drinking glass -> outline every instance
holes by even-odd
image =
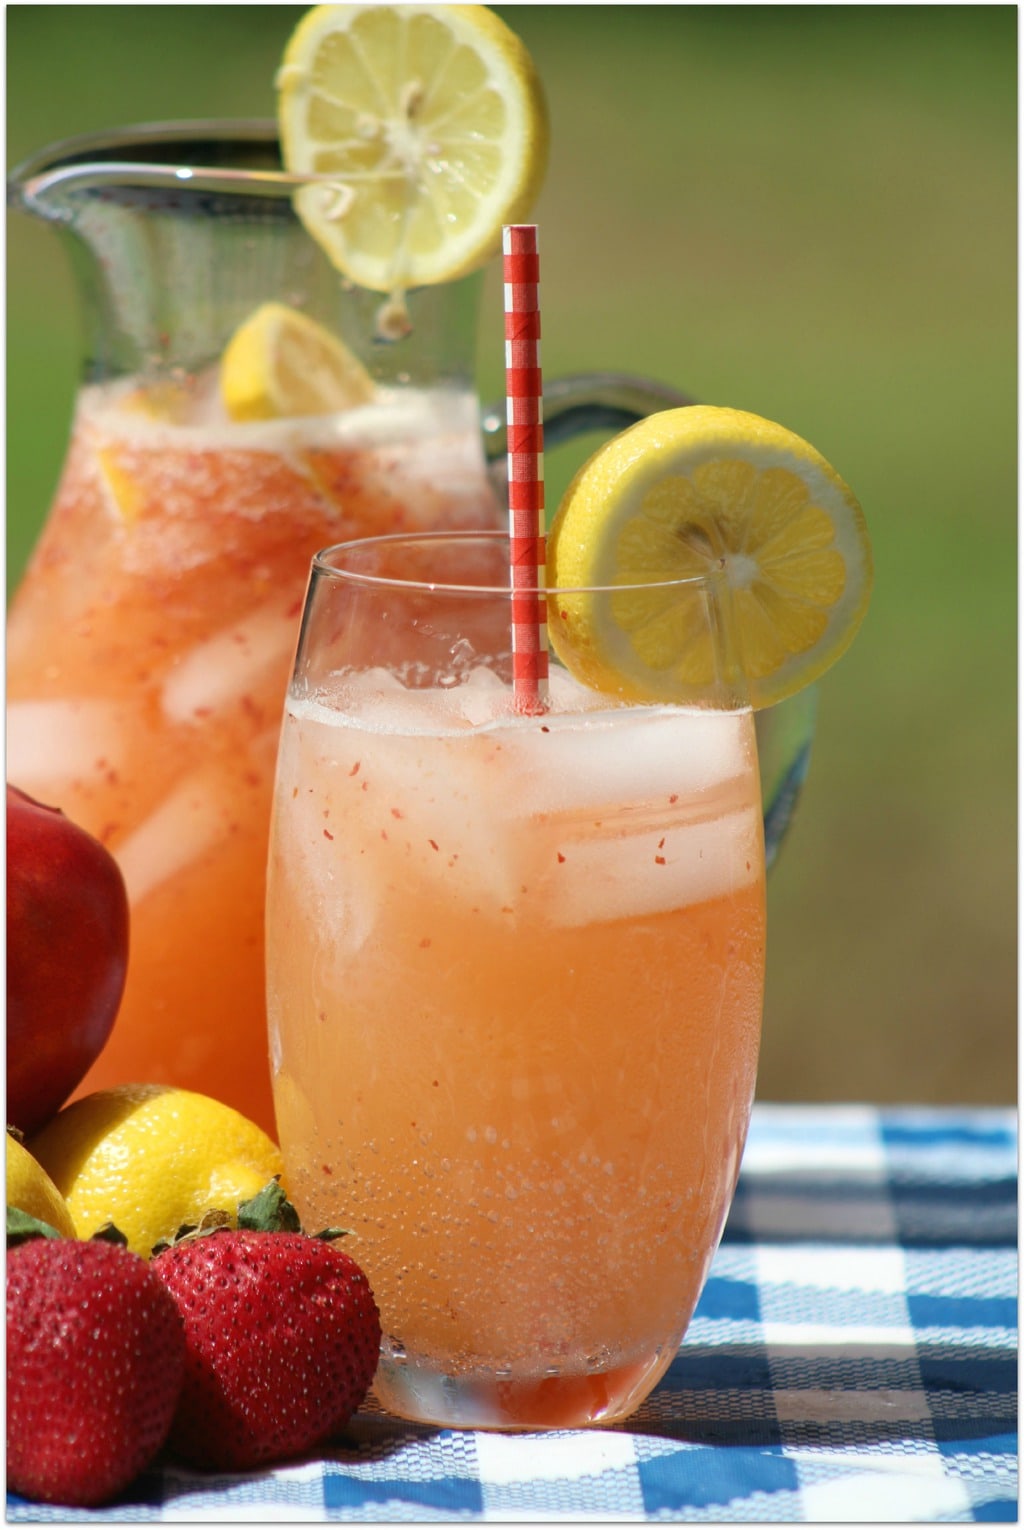
[[[754,724],[731,648],[727,586],[717,575],[656,588],[703,613],[718,664],[705,692],[682,705],[636,704],[580,686],[552,653],[548,705],[539,715],[524,707],[511,682],[508,540],[500,532],[382,537],[331,548],[314,558],[282,731],[270,838],[267,915],[268,1017],[275,1101],[288,1188],[308,1229],[341,1224],[381,1306],[384,1341],[374,1390],[390,1412],[434,1425],[518,1429],[609,1423],[631,1414],[670,1364],[700,1295],[734,1192],[752,1102],[761,1023],[765,946],[764,843]],[[649,597],[642,588],[591,593],[596,602]],[[565,591],[546,594],[552,630]]]

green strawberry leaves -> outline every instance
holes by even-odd
[[[238,1205],[237,1224],[240,1229],[255,1231],[288,1232],[302,1232],[298,1213],[283,1191],[279,1181],[276,1177],[268,1183],[255,1197]]]
[[[64,1235],[43,1220],[36,1218],[14,1206],[8,1205],[6,1209],[6,1229],[8,1250],[36,1238],[62,1239]],[[108,1222],[91,1235],[91,1239],[82,1241],[98,1241],[127,1246],[128,1239],[114,1224]]]
[[[7,1247],[10,1249],[34,1238],[41,1238],[59,1239],[62,1235],[49,1224],[28,1214],[8,1204],[6,1214]]]
[[[250,1199],[239,1204],[234,1217],[225,1211],[216,1209],[207,1211],[198,1224],[184,1224],[170,1241],[160,1241],[151,1252],[151,1257],[180,1242],[193,1240],[236,1227],[246,1231],[282,1233],[303,1233],[299,1215],[275,1176],[266,1186]],[[347,1229],[327,1228],[311,1235],[321,1241],[330,1242],[348,1235]]]

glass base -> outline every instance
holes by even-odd
[[[630,1417],[664,1373],[672,1356],[659,1353],[645,1360],[600,1371],[564,1374],[553,1368],[528,1374],[477,1370],[451,1375],[405,1359],[398,1361],[382,1354],[372,1390],[383,1409],[406,1420],[445,1427],[505,1431],[580,1428],[596,1424],[608,1424]]]

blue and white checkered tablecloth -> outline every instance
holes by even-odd
[[[401,1522],[682,1520],[732,1522],[1011,1521],[1017,1520],[1016,1322],[1017,1318],[1016,1117],[1012,1111],[757,1106],[734,1207],[704,1295],[678,1357],[652,1396],[627,1424],[601,1429],[515,1436],[405,1425],[367,1405],[338,1444],[321,1458],[247,1476],[206,1477],[165,1464],[145,1475],[117,1506],[90,1513],[8,1500],[7,1520],[331,1520]]]

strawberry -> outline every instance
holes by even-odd
[[[143,1259],[119,1243],[35,1237],[7,1251],[7,1462],[9,1486],[32,1500],[86,1507],[105,1503],[121,1491],[150,1463],[166,1439],[178,1399],[186,1361],[183,1324],[168,1292]]]
[[[169,1441],[172,1452],[193,1465],[220,1470],[243,1470],[307,1453],[342,1429],[365,1396],[377,1365],[381,1331],[378,1311],[366,1277],[356,1263],[332,1242],[297,1231],[264,1231],[241,1226],[188,1235],[156,1254],[150,1265],[172,1295],[184,1320],[187,1348],[185,1380]]]

